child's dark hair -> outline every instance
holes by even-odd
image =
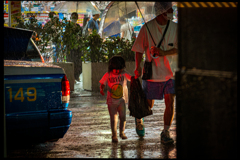
[[[127,66],[125,66],[125,61],[123,57],[119,55],[118,55],[111,57],[108,63],[109,64],[108,67],[108,72],[110,72],[114,69],[123,69]]]

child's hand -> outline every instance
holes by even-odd
[[[104,95],[104,91],[103,91],[105,86],[106,85],[102,84],[100,86],[100,92],[103,96]]]
[[[101,88],[100,93],[104,96],[105,95],[103,90]]]

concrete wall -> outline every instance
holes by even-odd
[[[88,90],[91,91],[92,89],[92,63],[90,62],[85,62],[87,63],[82,62],[82,78],[83,88],[84,90]]]
[[[99,89],[100,85],[99,81],[102,77],[108,70],[108,64],[107,62],[105,63],[92,63],[92,91],[97,92],[99,92]]]
[[[192,7],[188,7],[186,3],[182,3],[183,7],[178,8],[178,33],[179,65],[180,71],[176,73],[176,107],[177,129],[177,158],[197,158],[201,159],[208,158],[237,158],[237,149],[236,145],[237,135],[237,45],[237,34],[238,30],[237,17],[237,7],[226,7],[220,2],[221,8],[214,3],[212,8],[206,3],[206,7],[196,7],[191,3]]]
[[[53,64],[59,66],[64,69],[66,75],[68,80],[69,80],[70,86],[70,90],[73,91],[74,91],[74,85],[75,81],[74,74],[74,63],[72,62],[58,62],[60,63],[53,62]]]
[[[88,62],[90,63],[84,63],[84,62],[82,63],[83,69],[83,89],[89,90],[95,92],[99,92],[99,89],[100,85],[99,81],[102,77],[108,70],[108,64],[107,62],[103,63],[94,63]],[[135,62],[126,62],[126,71],[133,76],[134,76]],[[128,90],[130,87],[130,82],[128,82]],[[140,65],[143,66],[143,63]]]

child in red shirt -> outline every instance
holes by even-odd
[[[127,137],[124,132],[126,123],[126,107],[125,102],[126,104],[128,100],[128,96],[127,81],[131,81],[131,75],[124,70],[125,66],[125,60],[120,56],[113,56],[109,61],[108,72],[104,74],[102,78],[99,82],[101,83],[100,88],[100,92],[103,96],[104,94],[103,88],[107,85],[107,99],[108,109],[110,117],[112,134],[112,142],[118,142],[117,133],[117,125],[118,119],[117,112],[119,115],[120,122],[120,126],[119,128],[120,132],[119,136],[123,139],[127,139]]]

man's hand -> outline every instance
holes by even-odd
[[[136,79],[141,76],[142,70],[140,66],[139,67],[135,69],[134,73],[135,75],[135,79]]]
[[[152,46],[150,50],[150,52],[153,56],[155,52],[155,55],[160,56],[165,56],[164,51],[161,49],[154,46]]]

